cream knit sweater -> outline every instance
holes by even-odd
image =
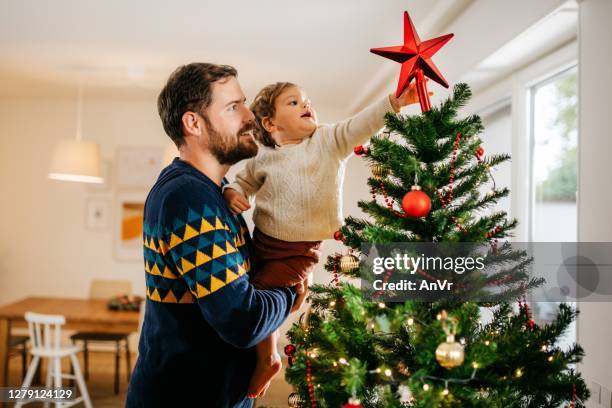
[[[384,126],[384,114],[393,111],[389,96],[385,97],[347,120],[331,125],[320,125],[310,138],[306,138],[299,143],[272,148],[261,145],[257,156],[248,160],[244,169],[237,174],[235,181],[225,187],[232,188],[249,198],[255,195],[255,208],[253,218],[255,226],[265,234],[284,241],[315,241],[331,239],[343,222],[342,209],[342,189],[346,160],[351,154],[355,146],[365,143]]]

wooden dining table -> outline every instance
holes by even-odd
[[[136,332],[139,327],[139,313],[132,311],[112,311],[107,308],[107,301],[103,300],[48,297],[28,297],[16,302],[0,306],[0,387],[6,387],[8,380],[9,342],[11,329],[15,327],[28,327],[24,317],[26,311],[45,314],[65,316],[66,324],[61,327],[66,330],[91,331],[112,333],[116,332],[127,333]]]

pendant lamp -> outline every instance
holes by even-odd
[[[90,141],[83,141],[81,133],[82,97],[82,88],[79,87],[77,104],[76,133],[75,139],[64,139],[59,141],[56,145],[52,158],[48,178],[56,180],[90,183],[101,183],[104,181],[102,176],[100,150],[97,143]]]

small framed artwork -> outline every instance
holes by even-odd
[[[143,240],[142,242],[144,208],[146,193],[118,193],[117,198],[115,216],[114,247],[114,253],[116,258],[120,260],[137,260],[142,259],[143,255]]]
[[[149,189],[154,184],[162,169],[163,148],[153,147],[122,147],[117,150],[117,187],[128,188]]]
[[[97,198],[92,198],[87,201],[86,208],[86,229],[94,231],[100,231],[108,229],[110,222],[110,216],[111,208],[109,199]]]

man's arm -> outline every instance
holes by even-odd
[[[244,275],[237,280],[213,293],[198,299],[201,311],[207,321],[215,330],[223,340],[239,348],[248,348],[255,345],[270,335],[284,322],[291,310],[296,295],[295,290],[286,288],[269,290],[259,290],[249,283],[248,276]]]
[[[172,264],[187,284],[191,292],[196,298],[204,317],[223,340],[239,348],[251,347],[267,337],[279,327],[289,314],[296,296],[294,288],[286,288],[267,290],[257,290],[249,283],[247,271],[249,262],[243,256],[239,249],[246,241],[242,238],[235,239],[226,221],[217,216],[207,217],[188,222],[187,226],[179,226],[175,219],[185,219],[190,211],[201,210],[210,199],[204,191],[198,192],[191,188],[182,193],[168,199],[165,204],[167,211],[164,222],[168,235],[166,239],[169,248],[164,255],[168,263]],[[209,208],[208,213],[219,214],[218,208]],[[187,203],[184,198],[185,194],[190,198]]]

